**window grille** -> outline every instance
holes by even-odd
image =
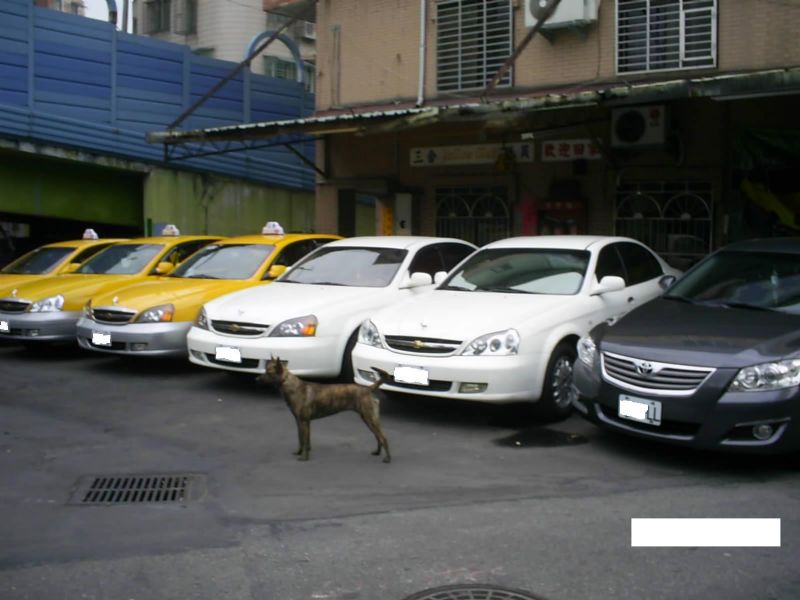
[[[712,186],[710,182],[692,182],[682,181],[674,182],[654,181],[650,182],[624,182],[617,187],[614,228],[616,235],[634,238],[649,246],[676,268],[686,269],[712,250],[713,201]]]
[[[712,67],[716,66],[717,26],[716,22],[717,0],[617,0],[617,73],[628,73]]]
[[[437,85],[439,91],[459,91],[479,89],[486,86],[513,51],[512,5],[510,0],[439,0],[436,5],[437,11]],[[512,81],[512,72],[510,68],[499,83],[497,87],[510,86]]]
[[[493,187],[457,187],[436,189],[437,214],[436,221],[436,235],[442,237],[451,237],[469,241],[479,246],[510,236],[511,225],[506,188],[501,186]]]

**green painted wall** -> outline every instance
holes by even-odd
[[[279,221],[286,231],[311,231],[314,225],[314,192],[300,192],[266,187],[239,181],[228,180],[209,175],[158,169],[154,169],[148,176],[144,185],[144,217],[151,224],[175,223],[183,233],[194,234],[244,235],[258,233],[267,221]]]
[[[142,221],[141,196],[142,192],[142,174],[103,168],[76,162],[69,162],[18,153],[4,152],[0,154],[0,212],[4,212],[73,219],[82,221],[141,227]]]

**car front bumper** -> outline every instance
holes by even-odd
[[[538,400],[542,385],[537,375],[539,371],[536,366],[540,357],[528,355],[514,355],[497,357],[477,356],[441,356],[402,354],[385,349],[358,343],[353,350],[352,357],[356,384],[369,385],[375,381],[368,378],[375,367],[393,375],[397,366],[422,368],[428,372],[429,385],[408,384],[392,381],[383,385],[381,389],[405,393],[452,399],[497,403],[507,403]],[[486,388],[477,392],[475,383]]]
[[[252,373],[264,373],[266,362],[273,356],[287,363],[291,372],[300,377],[335,377],[339,375],[342,364],[341,346],[337,337],[253,337],[226,335],[192,326],[187,336],[187,343],[190,361],[205,366],[219,369]],[[239,349],[242,360],[241,364],[217,359],[217,351],[219,347]]]
[[[737,369],[719,369],[690,396],[664,396],[645,394],[628,390],[604,380],[599,372],[577,359],[574,366],[573,384],[577,393],[573,405],[579,414],[598,425],[615,431],[677,445],[701,449],[761,453],[791,452],[800,449],[800,391],[797,387],[782,390],[759,392],[729,392],[728,387],[736,373]],[[620,395],[662,402],[661,425],[649,425],[619,416]],[[759,440],[753,434],[754,426],[770,424],[775,432],[767,439]]]
[[[135,323],[120,325],[112,325],[96,322],[83,316],[77,323],[76,332],[79,345],[83,348],[95,351],[116,354],[146,356],[185,356],[187,352],[186,341],[186,336],[191,326],[191,322],[148,323]],[[93,344],[93,333],[100,333],[110,335],[110,346]]]
[[[10,340],[22,342],[43,341],[47,342],[58,341],[67,341],[75,339],[76,324],[81,315],[79,311],[56,311],[36,313],[0,313],[0,320],[7,325],[8,331],[3,327],[0,333],[0,340]]]

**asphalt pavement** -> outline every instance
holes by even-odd
[[[91,353],[70,346],[53,349],[0,348],[0,599],[154,599],[399,600],[423,590],[454,583],[491,584],[524,590],[543,599],[795,599],[800,597],[800,457],[742,457],[685,451],[611,435],[574,416],[562,423],[536,423],[522,407],[499,407],[398,396],[382,401],[382,423],[393,453],[390,465],[371,455],[375,440],[356,414],[347,413],[312,422],[312,460],[299,463],[292,454],[297,444],[294,421],[279,395],[248,377],[198,367],[182,360],[134,360]],[[781,548],[631,548],[630,519],[636,517],[766,517],[782,519]],[[158,476],[190,477],[193,493],[180,501],[94,504],[81,501],[82,483],[108,478]]]

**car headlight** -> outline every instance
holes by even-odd
[[[301,317],[290,319],[283,322],[274,327],[270,334],[270,337],[306,337],[315,336],[318,322],[314,315],[309,315]]]
[[[520,337],[517,331],[513,329],[509,329],[504,331],[490,333],[479,337],[469,343],[461,354],[465,356],[504,356],[517,354],[520,341]]]
[[[208,330],[209,328],[207,314],[204,307],[202,307],[197,316],[194,322],[194,326],[201,329]]]
[[[64,296],[59,294],[59,295],[52,296],[33,303],[29,308],[29,312],[52,312],[61,311],[64,303]]]
[[[800,358],[761,364],[743,368],[737,374],[730,387],[731,390],[744,392],[777,390],[796,386],[800,384]]]
[[[88,318],[92,318],[91,300],[88,300],[85,304],[83,308],[83,313],[84,317]]]
[[[358,338],[359,343],[361,343],[380,348],[384,347],[377,328],[371,320],[365,320],[361,325],[359,329]]]
[[[171,322],[174,316],[174,307],[171,303],[150,308],[144,311],[136,318],[136,322],[142,323]]]
[[[577,343],[577,354],[579,359],[588,366],[593,368],[596,363],[598,355],[596,345],[593,339],[589,334],[580,338]]]

